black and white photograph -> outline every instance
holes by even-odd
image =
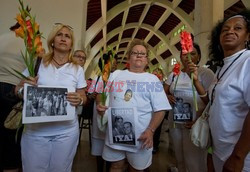
[[[24,92],[24,98],[23,119],[23,123],[32,123],[47,122],[58,121],[71,120],[74,116],[70,114],[74,114],[75,108],[69,104],[66,99],[66,95],[70,88],[49,87],[47,86],[39,86],[37,87],[26,84],[25,83]]]
[[[179,122],[185,122],[192,121],[193,116],[192,113],[192,108],[190,103],[184,101],[183,98],[177,97],[176,98],[176,102],[173,106],[173,109],[174,121]]]
[[[135,125],[134,112],[134,108],[112,108],[110,109],[109,122],[110,140],[111,144],[121,144],[125,145],[136,146],[136,135],[135,130],[136,132]]]

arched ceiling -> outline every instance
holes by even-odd
[[[87,50],[88,56],[85,67],[87,77],[88,77],[98,72],[97,63],[100,57],[100,49],[106,51],[109,47],[115,50],[118,55],[119,68],[123,69],[125,67],[126,59],[126,50],[133,38],[137,38],[145,40],[150,46],[150,58],[149,68],[153,69],[161,64],[162,68],[166,68],[166,61],[172,57],[177,57],[180,49],[178,31],[184,29],[192,33],[194,24],[193,13],[195,5],[195,0],[89,0],[87,4],[86,29],[85,36],[84,49]],[[244,0],[225,0],[225,16],[233,14],[245,9]]]

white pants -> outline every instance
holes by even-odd
[[[23,172],[71,172],[72,167],[73,159],[75,155],[78,143],[79,130],[73,132],[60,135],[50,136],[36,136],[30,135],[23,133],[21,143],[21,148],[23,168]]]
[[[213,161],[214,167],[216,172],[222,172],[223,168],[223,166],[225,162],[220,159],[219,157],[214,154],[213,155]],[[250,152],[247,157],[245,159],[244,166],[242,172],[250,172]]]
[[[104,145],[103,152],[102,156],[104,160],[112,162],[114,162],[122,160],[126,158],[128,162],[134,169],[138,170],[142,170],[148,168],[152,163],[152,152],[153,148],[148,149],[148,150],[144,148],[145,149],[141,149],[134,153],[135,152],[130,152],[118,150],[111,148],[106,145]]]
[[[187,172],[185,171],[192,172],[206,172],[207,170],[206,160],[207,156],[207,150],[205,149],[201,149],[197,147],[191,142],[190,135],[190,130],[186,128],[183,126],[179,126],[179,128],[171,128],[170,131],[170,136],[172,140],[176,158],[177,162],[177,164],[178,172]]]

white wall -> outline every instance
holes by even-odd
[[[73,27],[74,33],[76,40],[75,44],[75,48],[81,48],[82,27],[83,15],[83,5],[85,0],[23,0],[25,5],[29,5],[31,8],[31,14],[36,16],[36,20],[40,26],[40,30],[43,34],[46,39],[54,24],[55,23],[64,23]],[[18,0],[0,0],[0,35],[9,32],[9,27],[16,23],[15,18],[17,13],[19,13],[18,9],[19,5]],[[43,47],[47,50],[46,40],[43,40]]]

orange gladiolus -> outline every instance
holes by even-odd
[[[16,36],[19,37],[24,38],[24,36],[25,36],[23,27],[22,26],[17,29],[15,31]]]
[[[39,36],[35,38],[34,46],[36,47],[36,53],[38,54],[42,52],[43,50],[41,39]]]
[[[19,26],[24,26],[24,21],[21,15],[22,14],[18,14],[16,18],[17,22],[21,25]]]
[[[111,67],[111,62],[107,62],[109,63],[105,64],[103,73],[102,78],[104,83],[107,83],[110,73],[110,67],[111,69],[110,65]]]

